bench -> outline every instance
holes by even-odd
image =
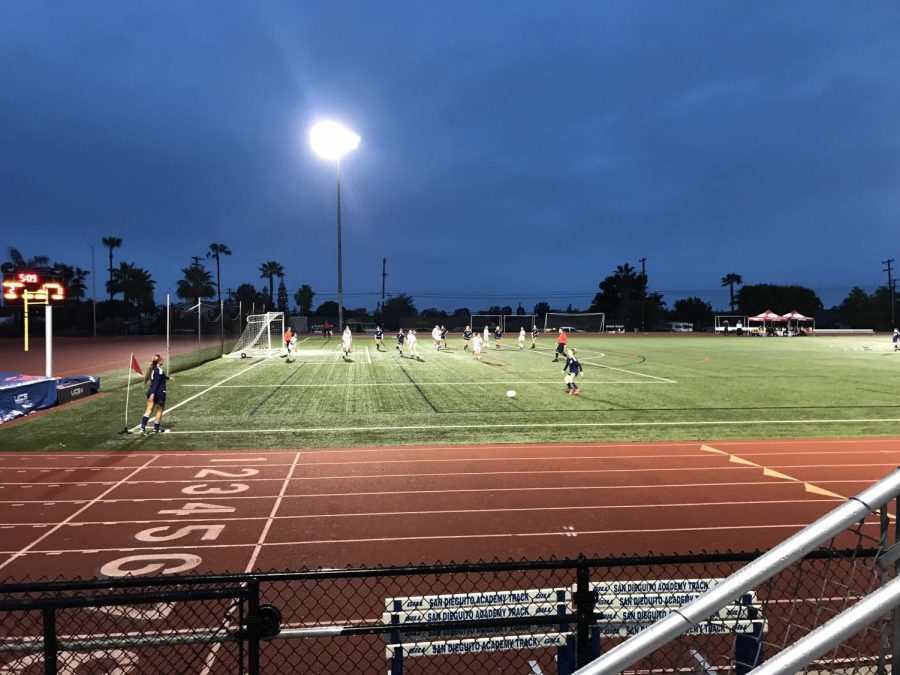
[[[382,624],[405,628],[389,634],[386,649],[391,675],[403,675],[405,658],[485,653],[515,650],[556,649],[557,673],[567,675],[575,670],[574,599],[577,589],[573,588],[559,588],[487,591],[467,593],[386,598]],[[722,579],[651,579],[619,582],[591,582],[590,591],[596,594],[595,621],[591,630],[591,652],[594,659],[601,654],[603,640],[627,638],[638,633],[679,607],[697,598]],[[691,628],[687,635],[735,635],[734,659],[737,674],[746,673],[763,662],[759,645],[767,627],[754,593],[747,593],[718,612],[716,616]],[[466,627],[466,621],[560,616],[560,623],[509,627]],[[451,628],[434,628],[433,624],[448,622],[458,624]],[[702,655],[696,652],[692,657],[699,663],[707,663]]]

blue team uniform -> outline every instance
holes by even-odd
[[[574,356],[568,356],[563,371],[573,376],[577,376],[581,371],[582,367],[579,361]]]
[[[498,340],[502,339],[503,334],[499,327],[495,330],[494,334],[495,340]]]
[[[160,404],[164,404],[166,397],[166,384],[167,377],[160,366],[158,365],[152,367],[150,375],[150,380],[146,398],[154,397],[154,402]]]
[[[402,331],[397,334],[397,343],[399,347],[402,347],[404,343],[405,336],[403,332]]]
[[[379,340],[383,340],[383,330],[379,328],[376,328],[375,333],[375,338]]]
[[[533,327],[531,331],[531,334],[533,338],[537,338],[539,335],[539,330],[536,328],[538,327]]]

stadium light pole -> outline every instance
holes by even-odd
[[[326,160],[333,160],[336,166],[337,186],[337,256],[338,278],[338,330],[343,332],[342,271],[341,198],[340,188],[341,182],[340,159],[345,155],[358,147],[361,139],[356,133],[334,121],[322,121],[315,124],[311,129],[309,135],[310,144],[315,153]]]

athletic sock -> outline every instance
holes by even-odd
[[[141,425],[140,426],[142,431],[146,429],[146,426],[149,420],[149,416],[143,416],[141,421]]]

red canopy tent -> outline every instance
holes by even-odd
[[[769,308],[762,313],[755,316],[749,317],[748,321],[754,322],[777,322],[788,320],[780,315],[772,312]]]
[[[790,328],[790,322],[792,321],[796,322],[796,329],[797,333],[806,332],[808,331],[801,331],[799,326],[800,322],[812,322],[812,331],[815,332],[815,323],[814,318],[803,315],[796,310],[794,310],[786,314],[782,315],[782,319],[788,322],[788,328]]]

